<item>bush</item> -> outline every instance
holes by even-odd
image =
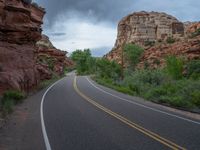
[[[183,86],[182,87],[178,94],[182,95],[184,100],[186,100],[193,104],[193,105],[198,107],[199,109],[200,107],[200,80],[196,81],[191,80],[187,80],[186,82],[185,80],[185,85]]]
[[[3,94],[2,103],[3,105],[5,101],[10,100],[14,100],[12,101],[16,104],[23,102],[22,101],[25,97],[25,96],[22,92],[16,91],[7,91]]]
[[[144,51],[144,49],[137,45],[131,44],[127,44],[126,46],[125,44],[124,50],[125,54],[125,58],[128,62],[129,65],[130,63],[130,66],[129,67],[134,70],[136,65],[139,63],[140,58]]]
[[[200,35],[200,28],[198,29],[193,33],[192,33],[191,37],[193,38]]]
[[[183,76],[184,64],[182,59],[178,58],[177,58],[174,56],[169,56],[168,58],[167,56],[166,62],[167,60],[166,64],[167,63],[166,69],[168,73],[173,79],[177,80],[182,78]]]
[[[155,41],[145,41],[144,44],[146,46],[151,46],[151,47],[155,45]]]
[[[170,44],[175,43],[175,39],[172,37],[168,37],[166,41],[169,45]]]
[[[186,76],[189,78],[195,79],[199,79],[200,77],[200,60],[194,60],[190,62],[186,65]]]
[[[98,59],[96,63],[97,67],[97,75],[101,77],[102,78],[107,78],[111,79],[111,78],[116,81],[117,79],[118,81],[121,75],[121,66],[115,62],[114,61],[110,61],[104,58],[100,59]]]
[[[168,78],[164,73],[162,70],[138,70],[133,73],[131,74],[133,75],[126,76],[122,82],[122,86],[126,86],[127,87],[135,93],[135,95],[145,95],[143,94],[151,88],[151,87],[158,86],[162,84],[168,80]]]
[[[9,100],[9,99],[3,102],[5,103],[1,105],[2,109],[4,115],[11,113],[13,110],[14,103],[13,100]]]
[[[13,108],[13,106],[17,104],[22,102],[22,101],[25,97],[26,96],[22,93],[18,91],[6,91],[3,95],[1,102],[1,107],[3,111],[3,112],[5,115],[12,112]]]

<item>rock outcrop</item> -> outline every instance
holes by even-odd
[[[121,20],[118,26],[118,34],[116,43],[114,48],[118,48],[119,47],[124,43],[132,43],[139,44],[143,45],[145,42],[152,41],[165,40],[169,37],[180,38],[184,36],[184,24],[176,19],[175,17],[168,15],[164,13],[152,12],[137,12],[130,15],[129,15]]]
[[[46,35],[42,35],[42,39],[36,43],[37,47],[36,55],[37,65],[40,74],[41,80],[51,78],[53,73],[58,74],[56,75],[61,75],[64,73],[64,69],[67,67],[69,67],[73,66],[73,62],[68,58],[66,57],[67,53],[66,51],[62,51],[58,49],[55,48]]]
[[[147,64],[154,68],[164,65],[164,58],[168,55],[179,55],[177,56],[183,55],[189,59],[193,59],[199,57],[199,51],[198,53],[200,47],[199,42],[199,38],[198,36],[192,39],[189,39],[193,32],[194,32],[199,28],[200,24],[198,23],[187,23],[185,24],[177,20],[176,18],[165,13],[151,12],[136,12],[126,17],[121,20],[118,26],[118,34],[116,42],[114,47],[111,52],[108,53],[105,57],[110,60],[114,60],[121,64],[122,62],[122,48],[126,44],[135,44],[139,45],[145,49],[145,53],[141,60],[140,67]],[[167,39],[172,38],[176,41],[174,44],[167,44]],[[145,44],[152,43],[154,44],[150,46]]]
[[[25,3],[20,0],[0,0],[0,93],[6,90],[11,89],[15,89],[19,90],[28,91],[32,88],[36,86],[40,80],[40,77],[38,73],[37,68],[35,61],[35,49],[36,49],[35,45],[36,41],[40,40],[41,36],[41,30],[42,32],[41,26],[43,18],[45,12],[43,8],[37,7],[33,5]]]
[[[188,60],[199,59],[200,57],[200,36],[197,36],[197,37],[189,39],[182,41],[177,42],[173,44],[160,44],[145,50],[145,51],[141,59],[139,65],[138,63],[138,68],[150,67],[151,68],[160,68],[165,66],[166,58],[168,56],[174,56],[181,57],[184,59]]]

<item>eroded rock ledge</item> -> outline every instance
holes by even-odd
[[[194,38],[190,38],[191,34],[200,27],[200,23],[190,23],[184,24],[174,17],[165,13],[151,12],[147,12],[144,11],[140,12],[136,12],[125,17],[119,22],[117,39],[114,47],[105,57],[110,60],[114,60],[121,64],[122,60],[122,47],[126,44],[136,44],[141,46],[146,50],[141,60],[139,67],[143,67],[146,62],[150,67],[154,68],[163,66],[165,62],[164,60],[167,55],[175,55],[179,56],[183,55],[185,57],[189,59],[195,59],[200,57],[200,47],[199,40],[200,40],[198,36]],[[166,40],[169,38],[173,38],[176,42],[173,44],[167,44]],[[154,46],[146,46],[147,42],[152,42]]]
[[[43,80],[50,79],[54,73],[61,75],[63,72],[66,59],[66,52],[63,52],[55,48],[43,47],[36,45],[37,41],[41,40],[42,36],[41,34],[42,30],[41,26],[43,22],[43,18],[45,14],[45,10],[39,6],[29,3],[25,3],[21,0],[0,0],[0,94],[4,91],[11,89],[19,90],[27,92],[35,87]],[[39,58],[43,53],[56,61],[52,63],[53,66],[49,66],[43,62],[39,62]]]

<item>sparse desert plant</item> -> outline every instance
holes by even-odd
[[[10,100],[14,100],[12,101],[16,104],[21,103],[24,98],[25,98],[25,94],[21,92],[17,91],[15,91],[9,90],[11,91],[7,91],[3,94],[2,103],[3,105],[4,101]]]
[[[200,35],[200,28],[196,30],[196,31],[192,33],[191,38],[193,38]]]
[[[14,103],[13,100],[6,100],[6,102],[5,100],[3,104],[1,104],[1,108],[3,112],[3,114],[4,116],[12,112],[13,110]]]
[[[144,44],[146,46],[151,46],[151,47],[155,45],[155,41],[145,41]]]
[[[2,99],[1,100],[1,109],[3,110],[3,114],[5,115],[11,113],[13,110],[13,106],[17,104],[22,102],[22,101],[25,97],[25,96],[22,92],[16,91],[6,91],[3,95]]]
[[[175,43],[175,39],[172,37],[168,37],[166,41],[168,44],[172,44]]]

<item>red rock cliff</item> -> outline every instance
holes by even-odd
[[[42,32],[41,26],[43,17],[45,13],[44,9],[28,4],[23,3],[21,0],[0,0],[0,93],[8,89],[14,89],[27,91],[36,86],[40,80],[40,78],[36,64],[35,55],[35,49],[36,49],[35,45],[36,41],[40,40],[41,36],[41,30]]]
[[[54,47],[52,43],[51,43],[49,39],[46,35],[42,35],[42,39],[41,40],[37,42],[37,49],[36,54],[37,64],[40,75],[40,76],[42,79],[46,79],[51,78],[52,74],[61,75],[64,73],[64,70],[67,66],[68,68],[73,66],[73,62],[66,56],[67,54],[67,52],[66,51],[62,51]]]
[[[167,55],[183,56],[189,60],[196,59],[200,57],[200,37],[198,36],[191,38],[191,37],[196,30],[200,28],[200,23],[188,23],[184,25],[183,23],[179,21],[174,17],[164,13],[152,12],[137,12],[123,18],[120,22],[118,26],[118,34],[116,42],[114,47],[111,52],[108,53],[105,57],[110,60],[114,60],[121,64],[122,60],[122,47],[126,44],[137,44],[144,47],[145,51],[142,57],[140,62],[139,67],[144,67],[145,64],[148,64],[151,68],[162,67],[165,63],[165,59]],[[167,44],[166,38],[171,37],[175,39],[175,44]],[[153,45],[155,46],[145,46],[145,42],[154,42]]]

